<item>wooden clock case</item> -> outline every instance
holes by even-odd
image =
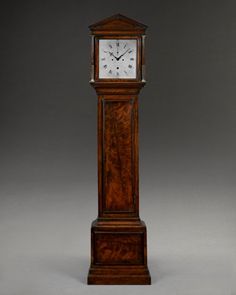
[[[91,232],[91,263],[88,276],[88,284],[151,284],[151,279],[147,265],[147,240],[145,223],[139,219],[139,188],[138,155],[138,95],[141,89],[145,84],[144,69],[145,71],[144,47],[146,26],[124,16],[118,14],[90,26],[92,41],[91,64],[91,84],[95,89],[98,96],[98,218],[92,223]],[[133,38],[137,39],[137,74],[135,79],[99,79],[98,72],[99,57],[98,40],[103,39],[129,39]]]

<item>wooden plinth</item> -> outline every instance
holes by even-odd
[[[115,285],[126,284],[128,285],[137,284],[141,285],[146,284],[151,284],[151,279],[147,265],[146,229],[145,223],[139,220],[127,221],[100,221],[96,220],[92,223],[91,232],[91,239],[92,243],[91,252],[91,264],[88,276],[88,284],[101,284],[108,285],[106,284]]]

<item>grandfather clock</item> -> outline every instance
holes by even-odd
[[[146,26],[136,21],[118,14],[94,24],[90,26],[92,40],[91,63],[91,84],[95,89],[98,97],[98,218],[92,223],[91,232],[91,263],[88,276],[88,284],[151,284],[151,279],[147,265],[146,227],[144,222],[139,219],[139,211],[138,134],[138,95],[141,89],[145,84],[145,65],[144,52]]]

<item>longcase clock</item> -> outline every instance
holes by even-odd
[[[92,38],[91,65],[91,84],[95,89],[98,96],[98,218],[92,223],[91,232],[91,263],[88,276],[88,284],[150,284],[151,280],[147,264],[147,246],[146,227],[144,222],[139,219],[139,184],[138,161],[138,95],[141,89],[145,84],[145,62],[144,55],[146,26],[136,21],[118,14],[89,26]]]

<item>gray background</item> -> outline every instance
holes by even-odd
[[[236,194],[235,180],[236,172],[235,158],[236,142],[236,91],[235,87],[236,71],[236,1],[210,1],[171,0],[155,1],[52,1],[9,1],[0,8],[1,33],[0,160],[0,295],[97,294],[137,294],[220,295],[233,294],[235,290]],[[148,25],[147,52],[148,83],[140,94],[140,213],[148,227],[148,256],[153,286],[86,286],[86,279],[90,255],[90,223],[97,215],[96,134],[96,94],[89,84],[90,40],[88,36],[88,25],[116,13],[121,13]]]

